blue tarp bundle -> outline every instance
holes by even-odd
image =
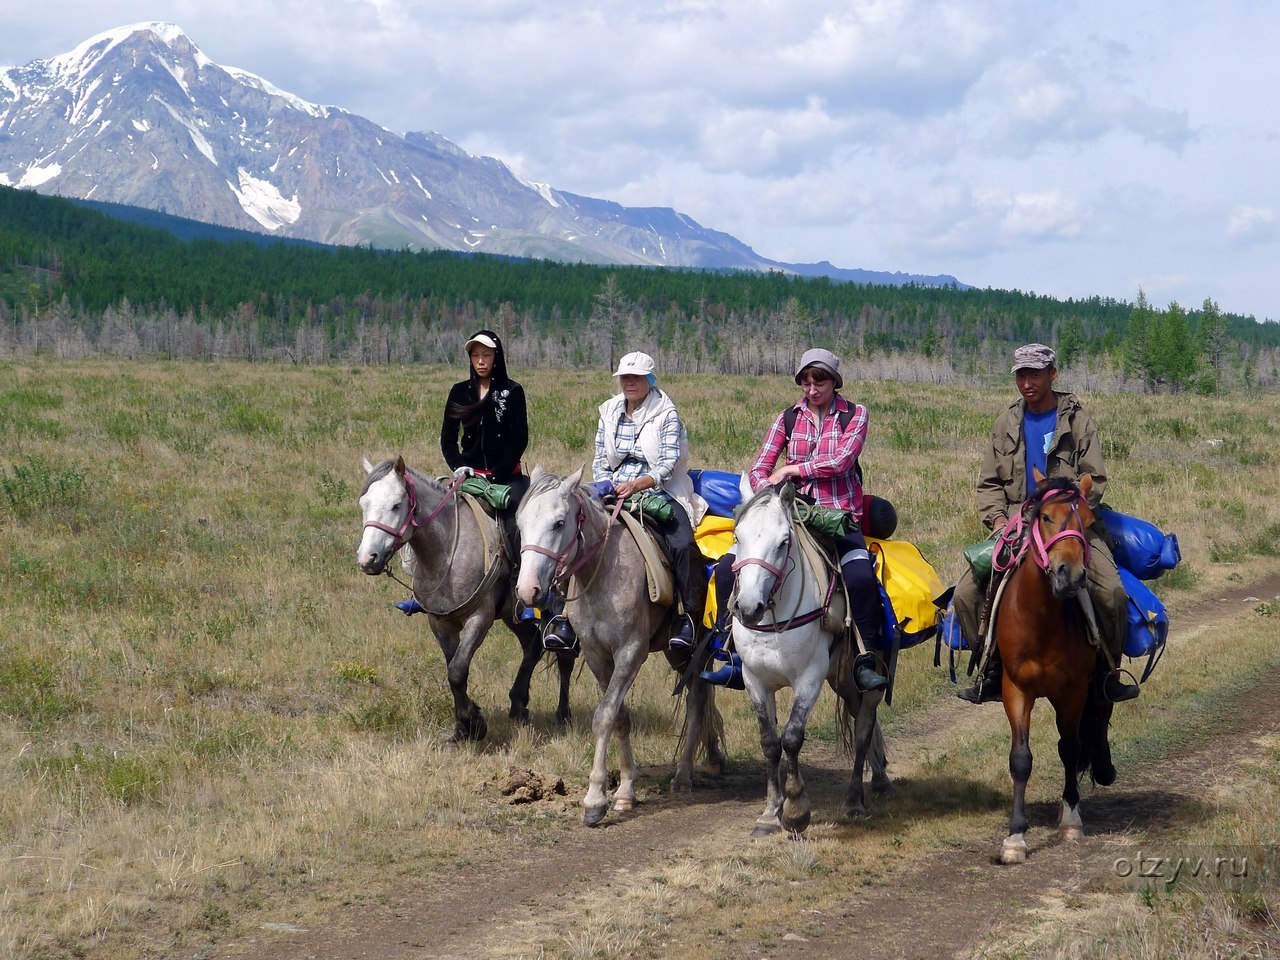
[[[1166,534],[1150,522],[1119,512],[1104,505],[1098,509],[1097,517],[1104,525],[1115,545],[1114,558],[1119,567],[1129,572],[1140,580],[1150,580],[1158,578],[1165,570],[1173,569],[1181,559],[1177,538],[1174,534]]]
[[[734,509],[741,503],[740,474],[714,470],[692,469],[688,471],[695,490],[708,504],[709,512],[716,516],[732,518]]]

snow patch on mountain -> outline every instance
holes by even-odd
[[[256,178],[240,166],[237,170],[239,181],[239,187],[227,181],[228,185],[247,214],[267,229],[273,231],[282,226],[295,223],[301,215],[302,208],[295,193],[292,199],[285,199],[273,183]]]
[[[55,178],[61,174],[62,168],[60,164],[54,163],[45,166],[34,165],[29,167],[17,184],[17,188],[34,188]]]
[[[520,180],[521,183],[538,193],[549,205],[555,208],[561,207],[554,194],[554,189],[549,183]]]
[[[160,97],[153,94],[153,99],[160,103],[176,121],[185,127],[198,150],[211,162],[217,167],[218,163],[211,145],[194,123]]]

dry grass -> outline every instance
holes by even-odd
[[[453,715],[438,651],[422,623],[388,612],[400,589],[357,572],[359,458],[399,454],[427,471],[443,468],[436,443],[441,401],[458,370],[96,363],[0,365],[0,836],[0,954],[31,958],[79,954],[122,958],[168,955],[268,921],[302,922],[381,878],[439,868],[493,845],[492,827],[512,827],[536,836],[576,827],[577,811],[510,807],[488,785],[514,764],[563,775],[575,799],[585,787],[592,683],[575,680],[573,730],[553,733],[554,683],[546,674],[535,677],[532,729],[515,728],[504,715],[516,648],[506,631],[496,631],[477,657],[471,685],[491,724],[489,741],[451,756],[443,751]],[[1086,398],[1108,437],[1113,504],[1178,531],[1187,562],[1159,587],[1173,608],[1274,563],[1280,536],[1271,430],[1280,412],[1279,397],[1175,398],[1106,395]],[[816,823],[812,843],[674,863],[643,881],[638,912],[574,927],[546,956],[616,956],[680,931],[691,957],[711,955],[691,940],[690,902],[734,924],[731,904],[781,876],[803,904],[908,851],[963,835],[972,815],[950,809],[914,825],[929,800],[907,796],[893,843]],[[851,382],[846,392],[870,404],[869,486],[897,503],[903,536],[916,542],[948,578],[959,572],[959,548],[981,534],[970,507],[978,454],[1005,393]],[[786,379],[674,378],[669,385],[690,425],[696,466],[737,470],[747,465],[769,420],[795,392]],[[588,459],[596,406],[613,388],[602,373],[529,372],[534,442],[528,461],[566,472]],[[666,671],[650,668],[633,694],[639,763],[665,767],[675,742]],[[920,764],[1003,789],[1003,732],[960,730]],[[947,692],[925,648],[906,652],[890,727]],[[755,721],[744,697],[723,699],[734,760],[756,763]],[[1153,695],[1120,735],[1162,722]],[[811,736],[835,739],[832,710],[820,705]],[[1152,683],[1173,681],[1177,663],[1167,663]]]

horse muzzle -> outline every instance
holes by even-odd
[[[1052,566],[1048,572],[1048,577],[1051,589],[1055,597],[1061,600],[1069,599],[1075,596],[1084,585],[1086,578],[1086,569],[1082,566],[1076,566],[1066,563],[1060,563]]]

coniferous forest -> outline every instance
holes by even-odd
[[[1133,303],[1107,298],[1064,300],[1017,291],[866,285],[790,275],[576,264],[461,254],[321,246],[268,239],[211,239],[235,233],[208,228],[209,237],[185,239],[160,229],[124,221],[66,200],[0,186],[0,356],[230,358],[306,363],[455,362],[466,334],[483,325],[500,331],[519,366],[608,367],[626,350],[645,349],[669,372],[779,373],[787,371],[807,346],[820,342],[859,363],[860,376],[941,382],[1007,375],[1007,357],[1013,345],[1034,340],[1050,343],[1088,388],[1214,391],[1233,386],[1253,388],[1280,386],[1280,325],[1222,312],[1216,303],[1152,305],[1139,290]]]

